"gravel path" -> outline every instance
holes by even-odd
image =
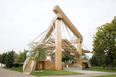
[[[111,72],[113,73],[109,72],[105,72],[91,71],[84,71],[86,70],[82,71],[84,70],[74,71],[77,72],[83,73],[85,74],[77,75],[67,75],[53,76],[38,76],[28,75],[23,73],[10,70],[2,68],[0,68],[0,77],[85,77],[92,76],[105,75],[116,74],[116,72]]]

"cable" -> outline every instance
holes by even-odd
[[[83,43],[82,45],[88,50],[89,49],[85,46],[84,45]]]
[[[63,22],[62,23],[63,30],[65,39],[66,38],[65,34],[66,36],[64,27],[65,26]]]
[[[46,35],[47,33],[51,27],[50,25],[46,30],[45,32],[46,32],[44,35],[38,42],[42,41],[42,38],[43,40],[46,39]]]
[[[65,26],[70,37],[71,40],[71,36],[69,31],[68,30],[67,26],[65,24]]]
[[[44,31],[38,36],[33,40],[32,41],[32,42],[38,38],[44,33],[46,32],[46,30]]]

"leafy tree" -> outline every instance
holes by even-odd
[[[91,60],[89,60],[91,64],[91,66],[99,66],[99,63],[97,62],[99,62],[97,58],[97,56],[91,56],[93,57],[89,59]]]
[[[95,52],[100,55],[101,53],[103,57],[104,56],[107,56],[110,60],[110,69],[113,70],[113,61],[115,57],[116,53],[116,18],[115,16],[111,23],[107,23],[97,28],[98,31],[96,33],[94,37],[93,46],[93,52]]]
[[[14,61],[16,64],[19,57],[19,54],[15,53],[14,56]]]
[[[26,59],[26,53],[29,51],[25,50],[24,51],[24,52],[19,51],[19,58],[18,56],[17,61],[19,64],[24,63],[24,62]]]
[[[29,50],[24,50],[24,52],[19,51],[19,56],[17,53],[18,57],[15,58],[17,58],[16,62],[20,64],[20,70],[21,68],[21,64],[24,63],[25,59],[26,61],[26,54],[28,51]]]
[[[6,59],[7,53],[3,53],[1,56],[1,62],[2,64],[6,64]]]
[[[92,66],[103,66],[103,68],[106,68],[104,67],[109,65],[109,60],[107,56],[101,53],[102,54],[99,54],[95,52],[94,52],[92,57],[89,59],[91,60],[89,60]]]
[[[24,62],[25,58],[24,60],[23,52],[19,51],[19,57],[17,58],[17,62],[20,64]]]
[[[5,59],[6,63],[5,61],[6,67],[12,67],[14,62],[14,57],[15,51],[11,50],[13,51],[9,51],[5,57],[6,57],[6,61]]]

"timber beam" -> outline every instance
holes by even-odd
[[[71,30],[76,37],[82,39],[83,41],[83,37],[80,33],[72,23],[61,9],[58,5],[56,5],[53,10],[55,13],[55,14],[59,13],[62,17],[62,20],[67,27]]]

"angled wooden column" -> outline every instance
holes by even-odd
[[[58,70],[62,70],[62,58],[61,45],[61,19],[58,18],[55,23],[55,29],[56,33],[55,38],[55,46],[56,44],[55,53],[55,69]]]
[[[80,55],[77,56],[77,67],[81,69],[82,69],[82,39],[78,38],[80,39],[77,39],[77,47],[80,54]]]

